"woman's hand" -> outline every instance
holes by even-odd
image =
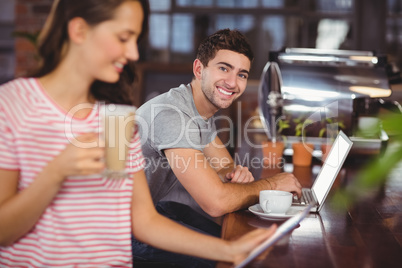
[[[259,245],[274,234],[277,228],[276,223],[267,229],[258,229],[250,232],[244,235],[238,239],[234,241],[229,242],[230,246],[233,257],[233,263],[236,265],[242,262],[249,254],[253,250]]]
[[[68,144],[64,150],[52,161],[49,164],[52,170],[58,172],[58,173],[62,182],[67,176],[80,175],[87,175],[100,173],[104,170],[105,166],[103,159],[104,157],[104,150],[103,146],[99,144],[99,137],[97,133],[87,133],[76,138],[73,143]]]

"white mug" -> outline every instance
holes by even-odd
[[[289,192],[276,190],[262,190],[264,191],[260,191],[259,198],[259,203],[264,212],[268,214],[285,214],[291,206],[293,197],[293,194]]]
[[[361,133],[362,134],[368,136],[375,136],[379,134],[380,128],[380,119],[375,117],[368,117],[364,116],[358,118],[358,129]]]

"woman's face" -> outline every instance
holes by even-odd
[[[110,20],[101,23],[93,27],[88,33],[88,38],[84,45],[85,47],[82,59],[91,76],[95,79],[111,83],[117,82],[125,64],[129,61],[134,61],[138,60],[139,56],[137,44],[137,40],[141,32],[144,14],[140,2],[136,1],[125,1],[116,9],[114,17]]]

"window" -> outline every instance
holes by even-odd
[[[402,64],[402,0],[388,0],[387,4],[388,4],[386,27],[386,36],[387,50],[389,53],[389,55],[392,55],[393,59],[401,68]]]
[[[197,47],[202,39],[219,29],[225,28],[238,29],[249,39],[256,57],[251,72],[251,78],[258,79],[265,64],[268,59],[269,51],[276,51],[285,47],[336,48],[353,49],[353,37],[350,33],[352,29],[353,8],[354,0],[308,0],[304,1],[290,0],[150,0],[150,6],[152,11],[150,21],[149,46],[147,46],[146,61],[183,62],[190,62],[194,59]]]
[[[198,46],[202,39],[219,29],[226,28],[237,28],[249,39],[256,57],[250,75],[251,79],[258,79],[271,51],[277,51],[285,47],[294,47],[357,50],[372,50],[385,53],[400,66],[402,65],[402,0],[389,0],[385,1],[369,0],[365,1],[345,0],[151,0],[151,25],[148,45],[145,49],[146,53],[146,61],[160,61],[178,63],[187,63],[193,61]],[[366,28],[371,22],[374,15],[376,23],[385,21],[383,25]],[[387,39],[377,44],[372,44],[375,39]],[[372,9],[367,15],[367,6]],[[385,15],[385,4],[387,11]]]
[[[14,75],[15,62],[14,59],[15,55],[14,50],[14,42],[13,38],[12,33],[14,29],[14,0],[10,1],[0,1],[0,84],[4,83],[12,79]]]

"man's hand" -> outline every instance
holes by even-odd
[[[301,192],[302,186],[294,175],[290,173],[279,173],[270,178],[266,178],[266,179],[271,186],[272,190],[279,190],[291,192],[297,194],[298,197],[301,197]]]
[[[247,167],[244,167],[240,165],[237,165],[233,171],[225,174],[225,181],[235,183],[249,183],[255,180],[251,173],[248,169]]]

